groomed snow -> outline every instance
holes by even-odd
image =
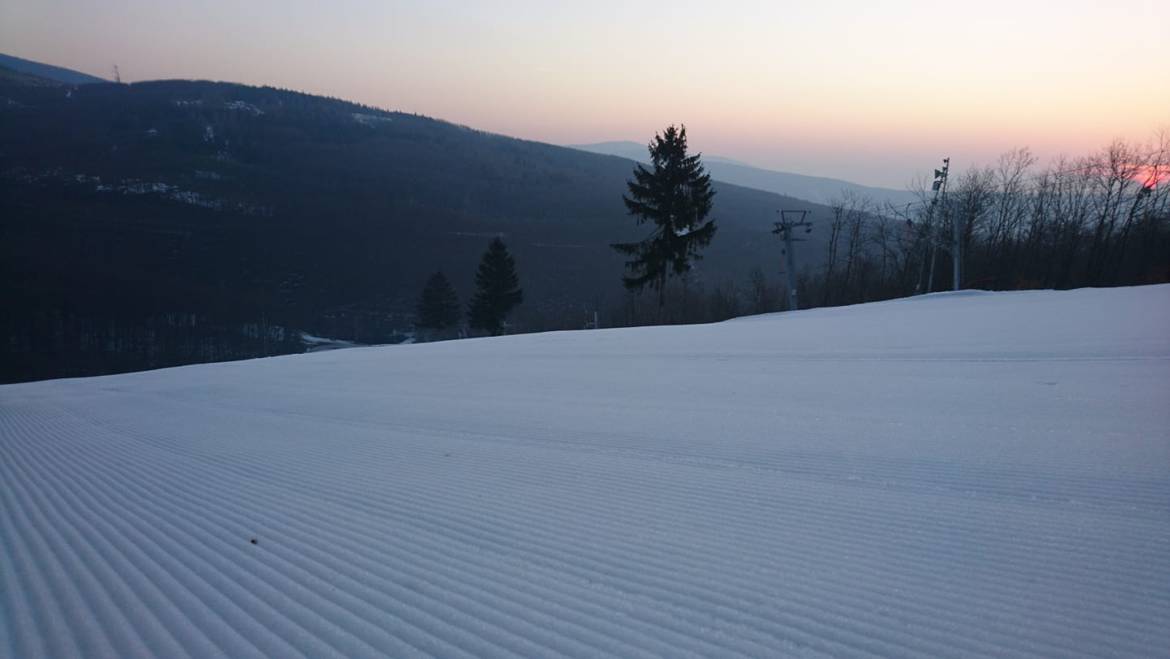
[[[16,658],[114,657],[703,656],[1166,656],[1170,642],[1170,285],[1108,290],[940,295],[854,307],[753,317],[715,325],[561,333],[343,351],[0,388],[0,655]]]

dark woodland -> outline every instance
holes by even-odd
[[[935,202],[924,185],[919,203],[888,208],[854,195],[823,205],[715,182],[712,212],[720,229],[682,284],[664,287],[661,298],[622,290],[623,259],[609,245],[641,241],[646,231],[631,222],[622,199],[633,164],[628,160],[494,135],[432,119],[278,89],[196,81],[66,84],[0,68],[0,286],[5,312],[0,323],[0,382],[89,375],[304,351],[302,333],[360,343],[395,343],[413,336],[419,293],[432,272],[444,271],[460,299],[472,299],[475,271],[486,239],[502,235],[521,269],[525,298],[508,319],[509,332],[581,328],[597,317],[602,326],[711,321],[784,309],[779,240],[770,232],[778,209],[808,209],[815,228],[797,248],[800,299],[805,306],[840,305],[950,289],[951,223],[962,227],[963,288],[1070,288],[1170,281],[1170,184],[1148,185],[1169,170],[1166,139],[1145,147],[1117,142],[1096,153],[1043,165],[1022,149],[987,167],[957,167],[946,197]]]

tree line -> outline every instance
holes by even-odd
[[[476,291],[469,304],[466,313],[467,325],[471,330],[494,336],[501,334],[507,327],[507,318],[514,308],[524,300],[515,269],[515,262],[502,239],[497,237],[491,241],[480,262],[475,277]],[[423,341],[453,338],[464,334],[461,324],[462,315],[457,293],[444,272],[436,271],[427,280],[416,307],[416,340]]]
[[[634,301],[637,294],[648,288],[656,294],[658,305],[657,323],[667,321],[668,282],[673,277],[683,279],[683,298],[678,306],[688,308],[689,276],[694,262],[702,258],[701,250],[711,243],[717,229],[715,221],[707,218],[712,209],[715,192],[701,162],[701,156],[688,154],[686,128],[671,125],[653,139],[648,146],[651,164],[650,169],[640,164],[634,169],[634,179],[627,183],[628,193],[622,197],[624,204],[639,226],[653,225],[649,233],[642,241],[614,243],[610,247],[628,258],[622,281]],[[507,316],[522,299],[513,261],[501,239],[496,237],[482,258],[476,277],[476,293],[466,311],[470,329],[497,336],[505,329]],[[458,297],[452,285],[442,272],[435,272],[428,280],[418,301],[415,324],[419,339],[450,338],[461,334]],[[738,307],[732,303],[724,312],[736,313]]]
[[[818,306],[846,304],[952,289],[951,253],[953,232],[958,229],[962,268],[958,287],[993,290],[1067,288],[1170,282],[1170,141],[1164,132],[1152,145],[1143,146],[1117,141],[1094,154],[1077,158],[1059,158],[1040,168],[1036,156],[1026,147],[1004,153],[994,165],[971,168],[958,176],[945,196],[937,197],[924,185],[917,186],[920,202],[905,208],[881,208],[867,199],[845,194],[831,203],[825,261],[820,271],[802,272],[801,285]]]
[[[1060,157],[1043,168],[1029,148],[1006,152],[994,165],[969,168],[939,194],[924,182],[915,186],[919,201],[899,209],[846,191],[830,202],[827,216],[814,217],[825,237],[821,264],[797,274],[799,298],[807,307],[861,303],[953,288],[951,261],[956,228],[962,265],[958,287],[997,290],[1150,284],[1170,281],[1170,134],[1161,132],[1152,144],[1141,146],[1118,140],[1094,154],[1077,158]],[[635,325],[668,322],[704,322],[788,308],[783,291],[756,267],[745,287],[729,280],[712,285],[692,276],[692,263],[715,234],[715,223],[703,220],[712,208],[712,192],[698,156],[686,154],[686,132],[671,126],[649,144],[652,170],[638,165],[624,201],[639,225],[650,221],[656,228],[644,241],[612,246],[630,257],[623,281],[632,294],[609,314],[612,324]],[[636,294],[648,287],[657,294],[657,307]],[[681,284],[670,292],[666,282],[673,276]]]

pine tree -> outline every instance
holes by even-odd
[[[425,334],[441,334],[454,328],[459,323],[460,313],[458,297],[450,282],[442,272],[435,272],[428,278],[416,307],[416,315],[415,326]]]
[[[472,328],[482,330],[494,336],[499,335],[502,331],[505,318],[515,306],[522,302],[523,296],[515,270],[514,261],[502,240],[498,237],[493,239],[481,260],[476,276],[477,290],[469,307],[469,323]]]
[[[685,275],[690,269],[692,261],[701,259],[700,250],[710,243],[716,231],[715,220],[705,221],[712,207],[714,193],[709,175],[704,172],[699,155],[687,156],[686,126],[678,128],[671,125],[648,145],[651,158],[652,171],[639,164],[634,171],[634,180],[628,182],[629,193],[623,200],[630,214],[635,216],[639,225],[649,221],[657,226],[652,234],[640,242],[612,244],[615,250],[633,258],[625,263],[631,274],[623,276],[623,282],[628,290],[641,291],[648,285],[659,294],[659,307],[665,304],[665,288],[668,277]]]

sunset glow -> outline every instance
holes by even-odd
[[[727,3],[598,1],[591,3],[348,0],[327,6],[303,0],[251,2],[159,3],[142,0],[17,0],[0,6],[0,51],[109,77],[116,63],[125,79],[200,78],[275,85],[433,116],[495,132],[560,144],[621,140],[644,141],[668,122],[686,122],[696,149],[775,168],[900,187],[949,154],[957,167],[990,162],[1002,151],[1027,144],[1044,160],[1053,155],[1089,153],[1116,138],[1143,141],[1170,121],[1170,83],[1144,63],[1170,61],[1170,4],[1150,0],[1115,5],[1088,0],[1053,2],[994,0],[974,6],[920,1],[783,3],[742,0]]]
[[[1142,166],[1134,177],[1144,188],[1155,188],[1165,183],[1170,180],[1170,170],[1165,167]]]

